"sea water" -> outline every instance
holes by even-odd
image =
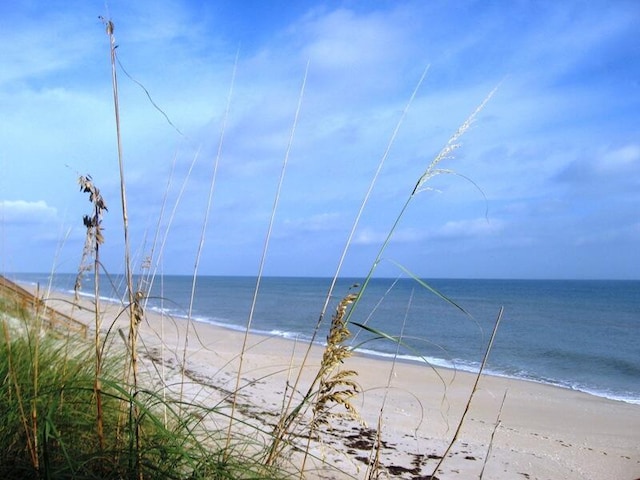
[[[364,353],[389,358],[396,356],[404,360],[476,372],[480,366],[501,306],[504,310],[485,368],[485,373],[528,380],[586,392],[595,395],[640,405],[640,281],[578,280],[476,280],[442,279],[426,280],[373,278],[366,286],[350,318],[351,344]],[[261,280],[252,318],[252,330],[260,334],[323,342],[337,304],[348,293],[363,289],[362,279],[340,279],[335,287],[323,320],[319,321],[331,282],[329,278],[297,278],[268,277]],[[256,278],[201,276],[196,279],[191,313],[192,319],[244,331],[250,314],[256,283]],[[143,284],[150,289],[146,307],[180,317],[189,315],[193,280],[190,276],[162,276]],[[102,279],[102,295],[109,298],[122,297],[122,278]],[[50,282],[47,275],[17,274],[8,276],[14,280],[38,284],[43,288]],[[68,290],[73,286],[75,275],[56,274],[52,280],[53,289]],[[83,288],[90,295],[93,290],[88,277]]]

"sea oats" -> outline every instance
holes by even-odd
[[[104,243],[104,237],[102,233],[102,217],[104,212],[108,211],[106,204],[99,190],[95,185],[90,175],[85,176],[81,176],[77,179],[82,193],[89,193],[89,199],[93,206],[92,215],[83,215],[83,224],[86,229],[85,243],[74,287],[75,297],[77,301],[81,287],[83,274],[92,270],[98,262],[98,254],[99,246]],[[96,260],[92,263],[87,260],[92,257]]]
[[[78,177],[81,192],[89,194],[89,199],[93,206],[92,215],[83,215],[83,223],[86,228],[86,237],[81,260],[74,288],[76,303],[79,299],[78,297],[81,286],[83,272],[93,270],[94,274],[95,329],[94,339],[95,355],[95,370],[94,389],[96,400],[97,417],[96,432],[100,448],[103,449],[104,445],[103,415],[102,402],[102,387],[101,380],[103,359],[102,354],[101,326],[102,322],[100,307],[99,283],[100,247],[104,242],[101,223],[103,214],[108,208],[99,190],[95,185],[90,175]],[[93,262],[87,262],[92,256]]]
[[[346,415],[355,419],[359,418],[357,411],[349,400],[360,392],[358,384],[352,379],[358,375],[355,370],[338,370],[345,360],[352,355],[352,350],[344,344],[351,335],[346,323],[346,310],[358,299],[358,294],[350,293],[341,300],[333,317],[319,373],[320,380],[316,398],[313,404],[313,415],[312,428],[316,428],[321,424],[326,424],[332,415],[341,415],[331,411],[331,406],[342,405],[347,411]]]

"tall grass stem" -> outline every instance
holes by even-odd
[[[470,394],[465,405],[465,408],[452,438],[445,451],[442,455],[438,463],[435,467],[432,473],[432,477],[434,476],[447,457],[458,437],[470,408],[472,402],[474,397],[492,348],[494,340],[498,330],[502,317],[503,317],[504,307],[501,307],[498,314],[484,355]]]
[[[274,223],[279,204],[281,193],[298,122],[304,96],[310,63],[309,60],[306,65],[292,126],[282,165],[278,183],[271,211],[271,214],[266,234],[261,256],[248,319],[246,326],[239,358],[239,364],[235,387],[232,397],[232,408],[229,422],[227,438],[227,448],[229,445],[237,400],[237,393],[240,387],[240,383],[245,353],[255,310],[265,264]]]
[[[343,265],[359,224],[362,215],[371,195],[380,173],[387,159],[402,124],[429,70],[429,65],[427,65],[415,87],[396,125],[378,165],[375,173],[369,185],[352,225],[339,259],[316,324],[302,360],[302,365],[306,364],[312,348],[325,316]],[[285,409],[282,413],[281,418],[275,430],[274,447],[278,444],[285,434],[286,427],[282,422],[290,418],[294,414],[299,411],[299,406],[291,410],[294,395],[290,395]],[[296,377],[291,392],[297,391],[302,375],[302,369],[300,369]],[[313,390],[320,377],[316,377],[308,391]],[[273,460],[272,455],[269,455],[268,462]],[[272,452],[278,449],[272,447]],[[302,401],[306,401],[306,396]]]
[[[370,281],[386,250],[400,222],[414,197],[419,193],[426,182],[434,176],[445,173],[453,173],[450,171],[437,168],[441,161],[451,157],[452,152],[459,146],[456,142],[470,127],[477,116],[483,109],[496,91],[497,87],[489,93],[481,103],[450,138],[445,146],[432,161],[424,172],[420,177],[395,218],[393,223],[384,240],[380,247],[360,290],[358,298],[355,303],[354,307],[349,313],[348,322],[355,308],[364,294]]]
[[[217,177],[218,167],[222,152],[231,102],[233,96],[238,60],[238,54],[236,54],[231,81],[221,128],[217,151],[213,162],[212,175],[209,186],[209,191],[199,244],[197,249],[193,273],[186,328],[183,350],[181,373],[181,384],[179,397],[182,401],[184,393],[184,385],[189,333],[192,322],[193,305],[195,300],[195,293],[200,260],[203,249],[206,236],[206,231],[213,200]]]

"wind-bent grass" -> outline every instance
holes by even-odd
[[[477,116],[484,108],[496,91],[494,88],[450,138],[446,144],[427,167],[416,183],[400,210],[380,247],[376,256],[364,281],[358,298],[355,303],[354,308],[359,302],[373,276],[376,269],[382,260],[385,252],[396,230],[409,206],[417,195],[423,191],[430,188],[426,183],[431,179],[442,174],[455,174],[454,171],[440,168],[440,163],[444,160],[451,159],[454,151],[461,146],[457,142],[471,126]],[[428,285],[424,282],[421,284],[445,300],[457,307],[457,305]],[[352,308],[349,317],[354,310]]]
[[[255,284],[253,296],[239,357],[239,364],[234,391],[232,403],[232,407],[228,430],[228,438],[230,439],[237,399],[236,394],[240,387],[240,381],[242,373],[243,364],[249,333],[251,329],[259,292],[273,227],[280,199],[283,184],[293,141],[295,135],[305,90],[309,66],[309,63],[307,63],[299,95],[296,109],[289,139],[282,166],[281,172],[275,194],[268,227],[267,229]],[[267,464],[271,464],[275,459],[270,453],[267,459]],[[274,444],[277,452],[277,435]],[[279,432],[279,426],[276,426],[276,432]]]
[[[458,140],[465,133],[496,91],[495,88],[462,124],[432,161],[417,181],[411,192],[394,221],[383,242],[357,295],[352,299],[353,305],[349,310],[344,320],[345,326],[351,323],[351,318],[357,307],[377,267],[382,260],[385,251],[411,202],[418,193],[429,189],[427,182],[434,177],[441,174],[453,174],[453,171],[440,168],[441,161],[451,158],[454,150],[459,147]],[[287,406],[281,413],[281,417],[274,431],[274,439],[266,461],[269,465],[277,458],[281,449],[279,445],[291,433],[291,428],[297,424],[297,417],[301,415],[308,403],[314,404],[323,397],[314,392],[317,383],[322,376],[324,361],[318,374],[299,404],[292,407],[293,392],[297,391],[302,372],[300,369],[291,392]],[[414,91],[392,135],[389,143],[362,203],[339,262],[323,307],[304,358],[301,364],[305,365],[313,342],[323,320],[326,308],[332,295],[333,289],[340,272],[342,263],[350,246],[361,215],[365,208],[372,190],[382,166],[387,157],[403,119],[417,92],[427,72],[428,68],[423,74]],[[468,313],[453,301],[423,281],[410,274],[422,286],[466,314]],[[406,273],[411,273],[405,268],[398,265]],[[387,335],[382,334],[381,338],[393,338]],[[355,324],[366,329],[366,325]],[[331,347],[328,340],[327,350]]]
[[[313,345],[319,332],[334,291],[337,282],[363,213],[375,186],[379,175],[387,159],[404,119],[418,92],[429,70],[429,65],[424,70],[396,125],[385,150],[379,162],[375,173],[364,196],[354,220],[337,264],[336,269],[326,295],[325,300],[303,358],[302,365],[307,363]],[[293,393],[297,390],[302,377],[302,368],[300,368],[292,386],[290,394],[285,407],[281,413],[280,419],[274,431],[273,444],[270,448],[271,452],[267,458],[267,463],[274,462],[273,452],[278,451],[278,445],[288,433],[286,423],[292,424],[290,416],[297,416],[303,408],[301,404],[293,406]],[[308,389],[313,391],[314,383]],[[309,400],[305,398],[303,402]]]
[[[205,210],[199,243],[197,249],[194,265],[190,298],[187,322],[187,331],[184,341],[182,363],[182,377],[184,382],[184,373],[188,343],[189,331],[191,326],[197,279],[202,252],[206,236],[206,231],[213,200],[215,189],[219,164],[222,152],[231,102],[233,95],[233,90],[237,66],[237,56],[232,75],[231,85],[228,92],[227,101],[218,143],[218,147],[214,158],[208,195],[207,204]],[[181,385],[180,395],[182,398],[183,390]]]
[[[84,218],[87,240],[77,281],[90,266],[94,273],[95,338],[92,346],[70,344],[71,337],[61,343],[57,338],[41,337],[40,317],[21,319],[22,328],[17,334],[3,321],[2,364],[1,378],[12,379],[3,384],[2,398],[15,404],[2,404],[1,412],[18,412],[4,417],[6,421],[16,420],[17,424],[3,425],[2,432],[25,437],[5,439],[2,445],[15,446],[28,454],[24,461],[9,448],[2,460],[3,478],[226,478],[283,478],[238,450],[243,441],[242,437],[233,445],[219,446],[223,439],[219,432],[203,429],[203,418],[217,412],[193,403],[166,399],[164,387],[160,395],[141,387],[138,369],[138,327],[144,316],[142,301],[145,295],[142,291],[134,291],[132,279],[125,180],[120,131],[115,45],[112,21],[105,21],[110,47],[122,209],[125,243],[125,277],[127,301],[123,301],[123,313],[128,313],[129,329],[124,348],[117,354],[107,350],[102,335],[108,336],[113,324],[105,334],[102,328],[102,314],[100,306],[99,253],[102,242],[101,217],[106,205],[90,177],[80,177],[81,190],[90,194],[94,212]],[[129,416],[122,416],[122,405],[128,405]],[[71,407],[68,414],[60,407]]]
[[[129,329],[120,350],[106,347],[112,326],[104,333],[100,309],[99,252],[103,241],[100,226],[100,216],[107,207],[89,177],[81,177],[81,188],[89,194],[95,211],[86,219],[88,250],[93,257],[95,324],[94,345],[85,345],[69,338],[64,341],[41,333],[38,314],[33,320],[18,310],[20,322],[4,322],[0,350],[0,378],[8,379],[0,387],[0,412],[10,412],[0,423],[0,444],[18,448],[0,452],[0,473],[6,478],[81,478],[182,479],[283,478],[288,474],[274,469],[292,452],[302,450],[301,465],[296,473],[303,477],[312,439],[322,426],[329,427],[336,416],[331,407],[342,406],[350,419],[360,419],[351,400],[361,391],[355,379],[358,372],[343,366],[354,350],[346,345],[353,326],[396,344],[396,358],[404,344],[404,328],[397,337],[352,321],[352,316],[409,205],[418,193],[429,189],[428,181],[437,175],[455,172],[439,167],[443,160],[450,159],[460,137],[465,133],[494,92],[490,93],[452,136],[417,181],[393,223],[357,293],[348,293],[336,306],[320,365],[307,386],[301,387],[303,373],[360,220],[403,121],[427,73],[425,69],[397,123],[354,220],[309,343],[291,386],[287,383],[280,412],[271,431],[244,421],[238,404],[244,360],[278,202],[305,88],[308,66],[306,70],[272,210],[243,341],[236,359],[240,361],[234,387],[225,399],[209,409],[185,398],[184,388],[187,380],[187,349],[191,331],[192,313],[200,258],[203,248],[235,78],[235,67],[210,184],[209,194],[195,262],[180,369],[179,392],[176,399],[168,395],[163,371],[158,389],[152,389],[139,374],[138,328],[145,317],[144,307],[156,272],[135,291],[130,253],[126,189],[120,127],[116,50],[113,22],[104,20],[109,40],[124,234],[125,294],[121,314],[128,315]],[[393,362],[377,419],[376,446],[373,450],[364,477],[375,478],[381,473],[379,458],[384,427],[382,421],[394,366]],[[464,413],[435,473],[455,442],[483,370],[500,319],[500,315]],[[396,263],[401,272],[415,280],[418,285],[464,312],[463,308]],[[263,444],[235,430],[234,426],[266,435]],[[228,420],[227,428],[211,428],[213,418]],[[150,270],[160,229],[160,218],[148,264]],[[167,115],[151,99],[149,92],[137,81],[149,99],[180,134]],[[155,264],[157,270],[167,237],[168,227]],[[186,179],[170,218],[170,225],[186,183]],[[306,445],[295,443],[303,429]],[[285,369],[288,376],[294,368],[291,364]]]

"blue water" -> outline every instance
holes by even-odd
[[[452,280],[428,280],[428,284],[450,299],[465,312],[438,297],[414,280],[405,278],[396,281],[392,279],[372,279],[352,315],[353,344],[367,353],[387,357],[397,354],[407,361],[428,361],[434,365],[476,371],[481,363],[498,311],[504,305],[504,314],[486,366],[485,373],[524,379],[582,391],[599,396],[640,404],[640,281]],[[255,332],[299,339],[310,339],[317,323],[330,282],[327,278],[263,278],[252,325]],[[198,320],[243,330],[248,318],[256,279],[247,277],[203,277],[198,278],[192,317]],[[187,316],[192,279],[184,276],[165,276],[154,281],[147,308],[163,309],[177,316]],[[358,279],[340,279],[317,340],[323,342],[334,307]],[[60,274],[53,278],[53,288],[64,290],[72,289],[75,276]],[[47,285],[48,275],[19,274],[8,276],[14,280]],[[373,340],[374,335],[354,324],[364,324],[387,335],[402,338],[401,344],[387,340]],[[117,298],[123,294],[105,286],[102,291],[105,297]],[[116,278],[114,282],[121,293],[122,280]],[[88,279],[85,289],[88,293],[93,291]]]

